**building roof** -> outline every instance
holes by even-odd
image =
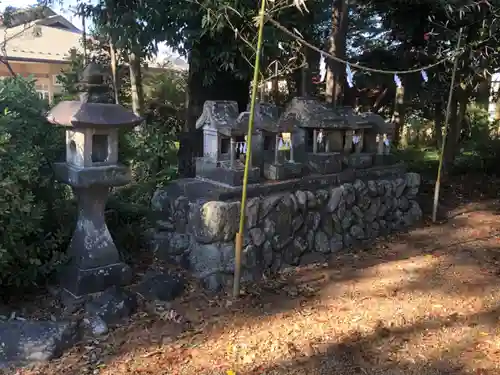
[[[166,69],[170,69],[178,71],[187,71],[189,67],[188,63],[180,57],[170,55],[166,56],[163,55],[159,55],[145,61],[148,65],[148,68],[152,68],[152,70],[159,69],[159,70]]]
[[[9,60],[51,62],[66,62],[70,57],[70,50],[75,49],[81,51],[81,34],[73,31],[67,30],[57,27],[42,25],[34,22],[27,25],[22,25],[6,29],[5,32],[5,40],[6,54]],[[0,45],[4,45],[2,39],[0,39]]]
[[[0,32],[0,47],[3,47],[3,40],[5,40],[6,52],[8,59],[12,61],[27,61],[57,63],[66,63],[70,58],[70,51],[73,49],[83,54],[82,39],[82,33],[62,16],[54,15],[25,24],[14,27],[4,29],[5,35],[4,39]],[[174,56],[169,56],[163,59],[159,56],[147,62],[152,68],[165,69],[171,68],[182,71],[187,70],[188,66],[186,62],[182,59]]]

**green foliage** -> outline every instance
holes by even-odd
[[[62,72],[57,77],[58,82],[62,85],[65,96],[72,99],[76,99],[78,92],[78,87],[79,73],[83,70],[84,58],[82,54],[77,53],[74,50],[69,53],[74,57],[70,61],[70,65]]]
[[[68,190],[54,182],[50,163],[60,158],[64,151],[63,132],[47,123],[44,117],[46,109],[44,101],[39,98],[32,80],[15,77],[0,81],[0,231],[2,239],[0,246],[0,282],[3,292],[11,287],[27,287],[37,283],[52,272],[62,259],[61,248],[67,241],[70,230],[68,226],[72,221],[68,213],[65,200],[69,194]]]
[[[420,173],[429,178],[434,178],[437,171],[439,157],[439,153],[437,150],[411,146],[401,150],[394,150],[393,152],[396,159],[403,161],[407,165],[409,170]]]
[[[487,110],[479,106],[474,103],[472,103],[468,108],[467,112],[470,123],[470,138],[474,143],[478,144],[487,143],[492,140],[492,136],[498,136],[494,132],[498,127],[498,121],[490,121],[489,114]]]
[[[76,217],[75,202],[69,187],[56,182],[52,174],[51,163],[64,157],[64,131],[48,124],[44,116],[47,109],[46,103],[38,97],[33,81],[17,77],[0,81],[0,232],[2,236],[0,247],[0,284],[4,293],[8,293],[15,287],[29,287],[42,284],[64,260],[65,251],[73,230]],[[151,196],[158,185],[164,184],[176,176],[176,146],[175,137],[184,122],[185,88],[185,74],[173,71],[149,75],[144,82],[146,86],[146,123],[137,131],[122,134],[121,158],[131,166],[135,182],[129,186],[117,189],[111,195],[106,214],[108,225],[118,247],[125,258],[130,260],[134,253],[143,247],[143,234],[147,228],[147,213]],[[78,91],[76,85],[78,75],[83,67],[81,57],[76,54],[70,71],[58,76],[66,91],[61,98],[73,98]]]
[[[136,255],[143,249],[144,239],[144,234],[151,225],[148,220],[149,216],[149,204],[151,193],[151,187],[146,184],[140,184],[132,183],[131,185],[116,189],[111,195],[108,201],[106,211],[106,221],[108,228],[121,255],[124,260],[129,263],[137,260]]]
[[[80,76],[83,71],[85,58],[83,54],[74,49],[69,51],[70,58],[69,61],[69,66],[64,69],[57,77],[58,82],[62,85],[64,95],[58,100],[78,100],[78,95],[81,89],[79,84]],[[89,56],[97,63],[103,66],[110,67],[109,47],[108,43],[102,39],[99,35],[92,35],[92,38],[87,39],[85,47]],[[106,83],[111,89],[112,83],[110,75],[106,80]]]
[[[129,162],[132,168],[135,181],[148,184],[153,186],[162,185],[176,176],[176,155],[177,151],[176,142],[176,135],[182,128],[184,122],[185,104],[186,93],[185,92],[186,81],[185,73],[170,70],[165,72],[152,74],[144,80],[145,88],[145,98],[146,106],[145,123],[139,131],[126,134],[124,138],[123,159]]]
[[[467,113],[470,124],[470,139],[464,143],[461,152],[457,157],[455,170],[458,172],[468,173],[472,170],[477,171],[491,175],[493,174],[500,175],[500,140],[498,132],[498,121],[490,121],[488,111],[473,103],[469,105]]]
[[[148,220],[149,205],[153,192],[160,186],[177,177],[177,158],[176,134],[181,128],[184,120],[185,90],[185,74],[173,71],[167,71],[146,76],[144,81],[145,87],[145,101],[146,105],[145,122],[140,128],[132,132],[127,132],[121,135],[120,159],[131,166],[134,182],[130,185],[116,190],[110,200],[108,208],[107,220],[110,231],[126,259],[130,259],[133,254],[132,250],[141,249],[143,236],[147,228]]]

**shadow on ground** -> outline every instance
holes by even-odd
[[[494,200],[486,200],[471,188],[462,183],[449,186],[443,201],[455,212],[437,226],[426,223],[410,232],[379,240],[368,249],[344,252],[333,258],[328,265],[300,268],[273,280],[247,287],[241,301],[228,305],[226,299],[207,295],[195,289],[171,306],[186,319],[183,325],[143,313],[138,314],[128,325],[119,327],[102,340],[88,340],[60,359],[26,374],[178,374],[225,374],[227,370],[233,370],[238,374],[416,374],[500,374],[500,333],[497,328],[500,311],[500,223],[497,214],[500,205]]]
[[[246,375],[275,374],[293,374],[297,373],[318,374],[393,374],[418,375],[423,374],[462,375],[474,373],[483,375],[490,374],[498,374],[498,363],[490,367],[477,367],[472,370],[465,364],[461,362],[463,353],[470,353],[481,344],[481,334],[467,336],[455,342],[450,342],[446,348],[436,348],[436,351],[443,350],[439,357],[427,359],[418,357],[408,361],[398,361],[394,353],[405,350],[411,340],[428,332],[459,326],[469,327],[471,332],[477,326],[495,327],[500,317],[500,306],[492,309],[466,317],[454,314],[441,318],[423,320],[407,326],[393,327],[386,327],[381,324],[369,335],[356,331],[334,344],[312,347],[311,351],[312,355],[307,356],[303,355],[290,361],[286,361],[266,367],[258,368],[242,373]]]

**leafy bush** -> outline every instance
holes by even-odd
[[[185,99],[185,79],[184,74],[172,71],[165,72],[148,76],[144,79],[145,91],[145,102],[146,106],[145,121],[137,131],[127,132],[121,135],[120,159],[131,166],[134,182],[128,186],[116,189],[109,201],[107,220],[110,230],[123,256],[129,259],[132,255],[130,250],[136,250],[141,248],[143,234],[148,226],[147,219],[151,197],[155,190],[177,176],[177,149],[176,134],[182,129]]]
[[[185,90],[185,78],[183,73],[168,70],[164,72],[147,76],[144,81],[145,89],[145,101],[146,105],[145,122],[138,131],[125,133],[122,143],[122,159],[128,162],[132,168],[134,180],[139,188],[137,191],[152,190],[176,177],[176,166],[177,148],[176,135],[181,130],[184,120]]]
[[[470,122],[470,138],[474,143],[478,144],[483,143],[487,143],[495,136],[494,131],[498,127],[498,123],[495,121],[490,121],[488,110],[475,104],[471,104],[468,108],[467,114]]]
[[[488,110],[472,103],[468,108],[467,115],[470,122],[470,129],[469,140],[463,144],[461,149],[455,161],[454,173],[468,173],[472,171],[476,171],[488,174],[500,174],[500,139],[497,132],[498,128],[498,121],[490,121]]]
[[[62,259],[61,249],[65,249],[71,230],[67,223],[72,223],[72,216],[68,208],[70,192],[66,187],[55,183],[52,173],[51,162],[60,158],[64,152],[64,132],[52,126],[45,120],[46,103],[38,97],[33,80],[16,77],[0,81],[0,231],[2,240],[0,244],[0,283],[3,293],[11,287],[26,287],[39,283],[59,265]]]

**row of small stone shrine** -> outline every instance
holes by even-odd
[[[294,98],[281,114],[277,106],[266,103],[257,104],[255,110],[254,130],[252,134],[252,156],[250,162],[249,183],[261,182],[263,177],[268,180],[283,180],[302,177],[307,174],[331,174],[340,172],[345,168],[365,168],[386,163],[390,152],[390,140],[393,130],[393,125],[384,121],[382,117],[373,113],[356,114],[351,108],[335,109],[316,99]],[[247,151],[248,111],[239,113],[237,103],[230,101],[207,101],[204,105],[203,112],[197,122],[197,128],[203,130],[204,157],[197,159],[196,168],[198,177],[232,185],[240,185],[244,166],[243,160]],[[287,151],[280,147],[286,143]]]

